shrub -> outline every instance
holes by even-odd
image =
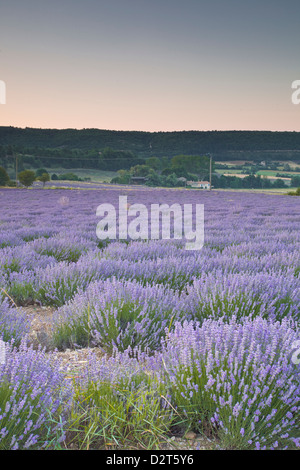
[[[229,319],[233,316],[237,317],[240,321],[248,317],[262,316],[269,319],[280,320],[286,317],[293,317],[297,320],[299,316],[300,288],[298,281],[293,277],[289,277],[284,273],[276,273],[276,275],[267,273],[252,274],[246,273],[231,273],[225,274],[220,272],[212,274],[202,275],[200,280],[194,280],[193,284],[186,287],[187,297],[184,298],[185,319],[196,320],[201,323],[205,318],[217,319],[221,317]]]
[[[21,309],[10,306],[8,298],[1,299],[4,294],[4,292],[0,290],[0,337],[5,342],[15,339],[15,344],[19,344],[23,336],[27,334],[29,330],[30,323],[25,313]]]
[[[0,186],[5,186],[9,183],[10,179],[8,174],[6,170],[1,165],[0,167]]]
[[[61,371],[59,372],[59,362],[41,349],[35,351],[26,345],[26,338],[24,338],[19,348],[15,348],[13,342],[6,343],[5,364],[0,364],[0,449],[22,449],[35,448],[39,449],[57,445],[64,437],[64,426],[68,411],[71,405],[72,389]]]
[[[73,173],[69,172],[71,173],[66,173],[59,175],[58,179],[61,180],[75,181],[79,181],[79,179],[77,175]]]
[[[35,172],[31,170],[24,170],[18,174],[18,178],[21,184],[27,187],[31,186],[35,180],[36,179],[35,174]]]
[[[154,350],[160,346],[160,340],[165,331],[176,317],[175,306],[178,301],[178,296],[173,292],[167,290],[160,286],[143,286],[135,281],[110,280],[93,282],[85,292],[78,293],[73,300],[58,310],[53,331],[53,339],[55,346],[60,348],[71,347],[75,344],[85,346],[91,341],[105,350],[112,352],[115,348],[124,352],[128,347],[138,347],[142,350]]]
[[[288,195],[295,196],[300,196],[300,187],[298,187],[296,191],[292,191],[288,192]]]
[[[295,325],[283,319],[282,323],[264,320],[259,317],[253,320],[247,320],[241,325],[233,317],[229,323],[222,321],[205,320],[202,326],[194,322],[176,323],[175,330],[168,335],[160,358],[164,371],[162,378],[169,386],[170,399],[179,412],[195,430],[209,427],[218,434],[226,448],[253,449],[264,449],[283,448],[294,445],[300,445],[300,429],[299,425],[300,405],[300,380],[298,366],[291,362],[292,345],[297,337]]]
[[[38,169],[37,169],[35,173],[37,178],[42,176],[44,174],[48,174],[48,171],[44,168],[40,168]]]

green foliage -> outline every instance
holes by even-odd
[[[43,175],[44,174],[48,174],[48,171],[44,168],[40,168],[36,170],[36,178],[37,178]]]
[[[80,317],[69,321],[70,322],[61,322],[56,324],[53,328],[51,338],[51,344],[56,348],[63,351],[68,348],[74,348],[75,346],[88,347],[91,335],[89,321],[89,316],[87,311],[84,311]]]
[[[117,385],[105,382],[89,382],[85,387],[77,386],[75,392],[74,406],[70,417],[69,440],[68,444],[73,443],[80,449],[112,449],[112,447],[124,446],[127,448],[157,449],[168,433],[173,419],[172,410],[162,406],[164,391],[163,386],[156,383],[155,379],[148,377],[144,374],[140,374],[140,377],[135,377],[136,384],[133,390],[131,384],[125,382]]]
[[[164,334],[164,329],[156,315],[156,307],[149,305],[147,311],[143,310],[141,306],[131,301],[114,301],[107,304],[101,308],[92,304],[82,308],[80,315],[69,316],[66,320],[63,318],[54,325],[52,332],[52,339],[53,345],[59,349],[72,348],[74,344],[86,347],[91,340],[108,353],[112,353],[116,347],[119,351],[124,351],[129,347],[138,347],[142,350],[149,349],[153,350],[158,347],[159,341]],[[164,311],[164,318],[171,322],[172,311]],[[145,321],[145,317],[147,326],[142,329],[136,327]]]
[[[11,449],[11,444],[13,437],[22,436],[27,423],[30,417],[34,425],[38,421],[39,415],[34,412],[30,412],[30,408],[23,406],[23,412],[18,414],[18,419],[13,417],[13,406],[7,413],[3,413],[1,421],[1,427],[9,429],[5,437],[0,440],[0,450],[7,450]],[[33,409],[37,408],[39,401],[39,395],[32,400],[30,396],[33,391],[29,389],[24,393],[20,386],[15,391],[13,385],[7,382],[2,382],[0,385],[0,408],[2,412],[5,410],[5,405],[11,401],[14,396],[14,403],[17,403],[23,399],[24,403],[30,401]],[[27,435],[21,442],[18,442],[20,449],[25,442],[28,437]]]
[[[233,382],[230,392],[226,389],[226,378],[223,385],[218,385],[218,378],[221,374],[225,377],[230,377],[230,369],[227,356],[219,358],[219,364],[208,372],[205,359],[198,357],[197,351],[191,351],[193,361],[191,366],[179,364],[171,382],[169,392],[172,397],[172,403],[176,408],[179,419],[187,430],[192,429],[201,433],[218,435],[224,448],[245,450],[253,448],[249,442],[251,434],[251,424],[261,398],[259,394],[250,406],[241,399],[242,393],[240,385],[242,382],[245,390],[253,383],[253,371],[251,367],[244,367],[247,359],[245,358],[243,363],[238,364],[242,372],[240,380]],[[260,415],[259,422],[256,427],[256,433],[265,439],[264,444],[270,444],[275,441],[271,434],[282,418],[288,412],[288,407],[283,402],[280,396],[280,389],[271,372],[265,380],[269,387],[271,400],[269,406],[262,409]],[[214,429],[211,419],[217,411],[224,429]],[[235,404],[244,410],[239,413],[237,418],[233,419],[231,407]],[[268,415],[272,410],[276,410],[276,417],[268,427]],[[187,390],[192,382],[194,388],[193,393],[188,395]],[[227,405],[218,407],[221,400]],[[242,427],[245,431],[242,436],[241,432]],[[209,380],[213,385],[208,386]],[[225,428],[231,432],[224,432]]]
[[[35,174],[35,172],[31,170],[24,170],[18,174],[18,178],[21,184],[22,184],[27,187],[31,186],[35,180],[36,179]]]
[[[38,180],[42,182],[43,184],[44,187],[45,185],[45,183],[49,181],[50,181],[50,175],[47,173],[43,173],[42,175],[38,177]]]
[[[2,167],[0,167],[0,186],[5,186],[9,183],[10,179],[8,174],[6,170]]]
[[[80,130],[72,129],[40,129],[8,127],[2,126],[0,130],[0,140],[2,144],[0,151],[0,165],[4,163],[6,155],[12,155],[14,151],[23,155],[24,163],[30,163],[34,168],[63,166],[65,168],[93,168],[117,170],[122,168],[127,169],[137,164],[143,164],[142,159],[155,158],[161,159],[162,169],[169,166],[169,159],[177,155],[203,155],[211,153],[215,161],[247,160],[256,162],[267,161],[293,161],[300,160],[300,132],[242,131],[193,131],[171,132],[155,132],[115,131],[95,129],[84,129]]]
[[[29,300],[34,298],[34,291],[33,284],[29,282],[23,282],[21,283],[17,281],[15,281],[10,283],[10,284],[7,288],[8,293],[14,300],[17,305],[24,305]]]
[[[60,180],[75,181],[79,181],[79,177],[75,174],[71,172],[70,173],[66,173],[59,175],[58,179]]]
[[[193,172],[197,174],[201,180],[208,179],[209,175],[210,167],[210,160],[207,156],[187,155],[178,155],[173,157],[171,161],[171,168],[175,169],[179,169],[181,173],[185,170],[187,172]]]
[[[246,189],[257,189],[280,188],[285,188],[286,186],[284,180],[278,179],[273,182],[269,179],[265,177],[262,177],[259,175],[256,176],[252,174],[247,176],[243,178],[236,176],[228,176],[213,174],[212,177],[212,186],[217,189],[218,188]]]
[[[146,160],[146,165],[154,170],[160,170],[162,166],[162,162],[161,161],[158,157],[151,157]]]
[[[136,165],[140,165],[144,163],[143,159],[137,157],[134,152],[128,151],[114,150],[108,146],[100,153],[99,158],[98,168],[105,170],[110,170],[114,171],[122,169],[126,170]]]
[[[136,176],[139,177],[139,176],[144,177],[148,175],[150,170],[150,167],[147,165],[137,165],[135,166],[130,168],[130,172],[132,176]]]
[[[300,187],[300,175],[296,175],[298,176],[292,176],[291,181],[291,186],[294,187]]]
[[[300,187],[298,187],[296,191],[292,192],[294,191],[288,192],[288,195],[295,196],[300,196]]]
[[[131,179],[131,175],[129,170],[118,170],[118,176],[113,178],[112,177],[111,183],[114,184],[129,184]]]

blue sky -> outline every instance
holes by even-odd
[[[232,0],[184,0],[53,0],[49,2],[41,0],[12,0],[5,2],[0,0],[0,80],[5,81],[7,92],[6,105],[0,105],[0,125],[9,125],[47,128],[88,127],[107,129],[161,131],[184,130],[300,130],[300,107],[291,103],[291,83],[300,78],[299,46],[300,42],[300,2],[267,0],[247,2]]]

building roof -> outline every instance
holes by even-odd
[[[149,179],[147,177],[139,176],[133,176],[132,175],[131,180],[135,180],[146,181]]]

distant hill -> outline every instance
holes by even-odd
[[[170,157],[181,154],[194,155],[204,155],[210,152],[215,161],[234,160],[249,160],[260,161],[265,159],[270,160],[292,160],[300,163],[300,132],[243,131],[196,131],[162,132],[118,131],[94,129],[65,129],[61,130],[55,129],[18,128],[1,126],[0,131],[0,146],[12,145],[16,148],[32,148],[36,147],[54,149],[79,150],[83,151],[92,150],[101,150],[108,147],[114,150],[131,152],[141,158],[153,156],[161,157],[165,156]]]

